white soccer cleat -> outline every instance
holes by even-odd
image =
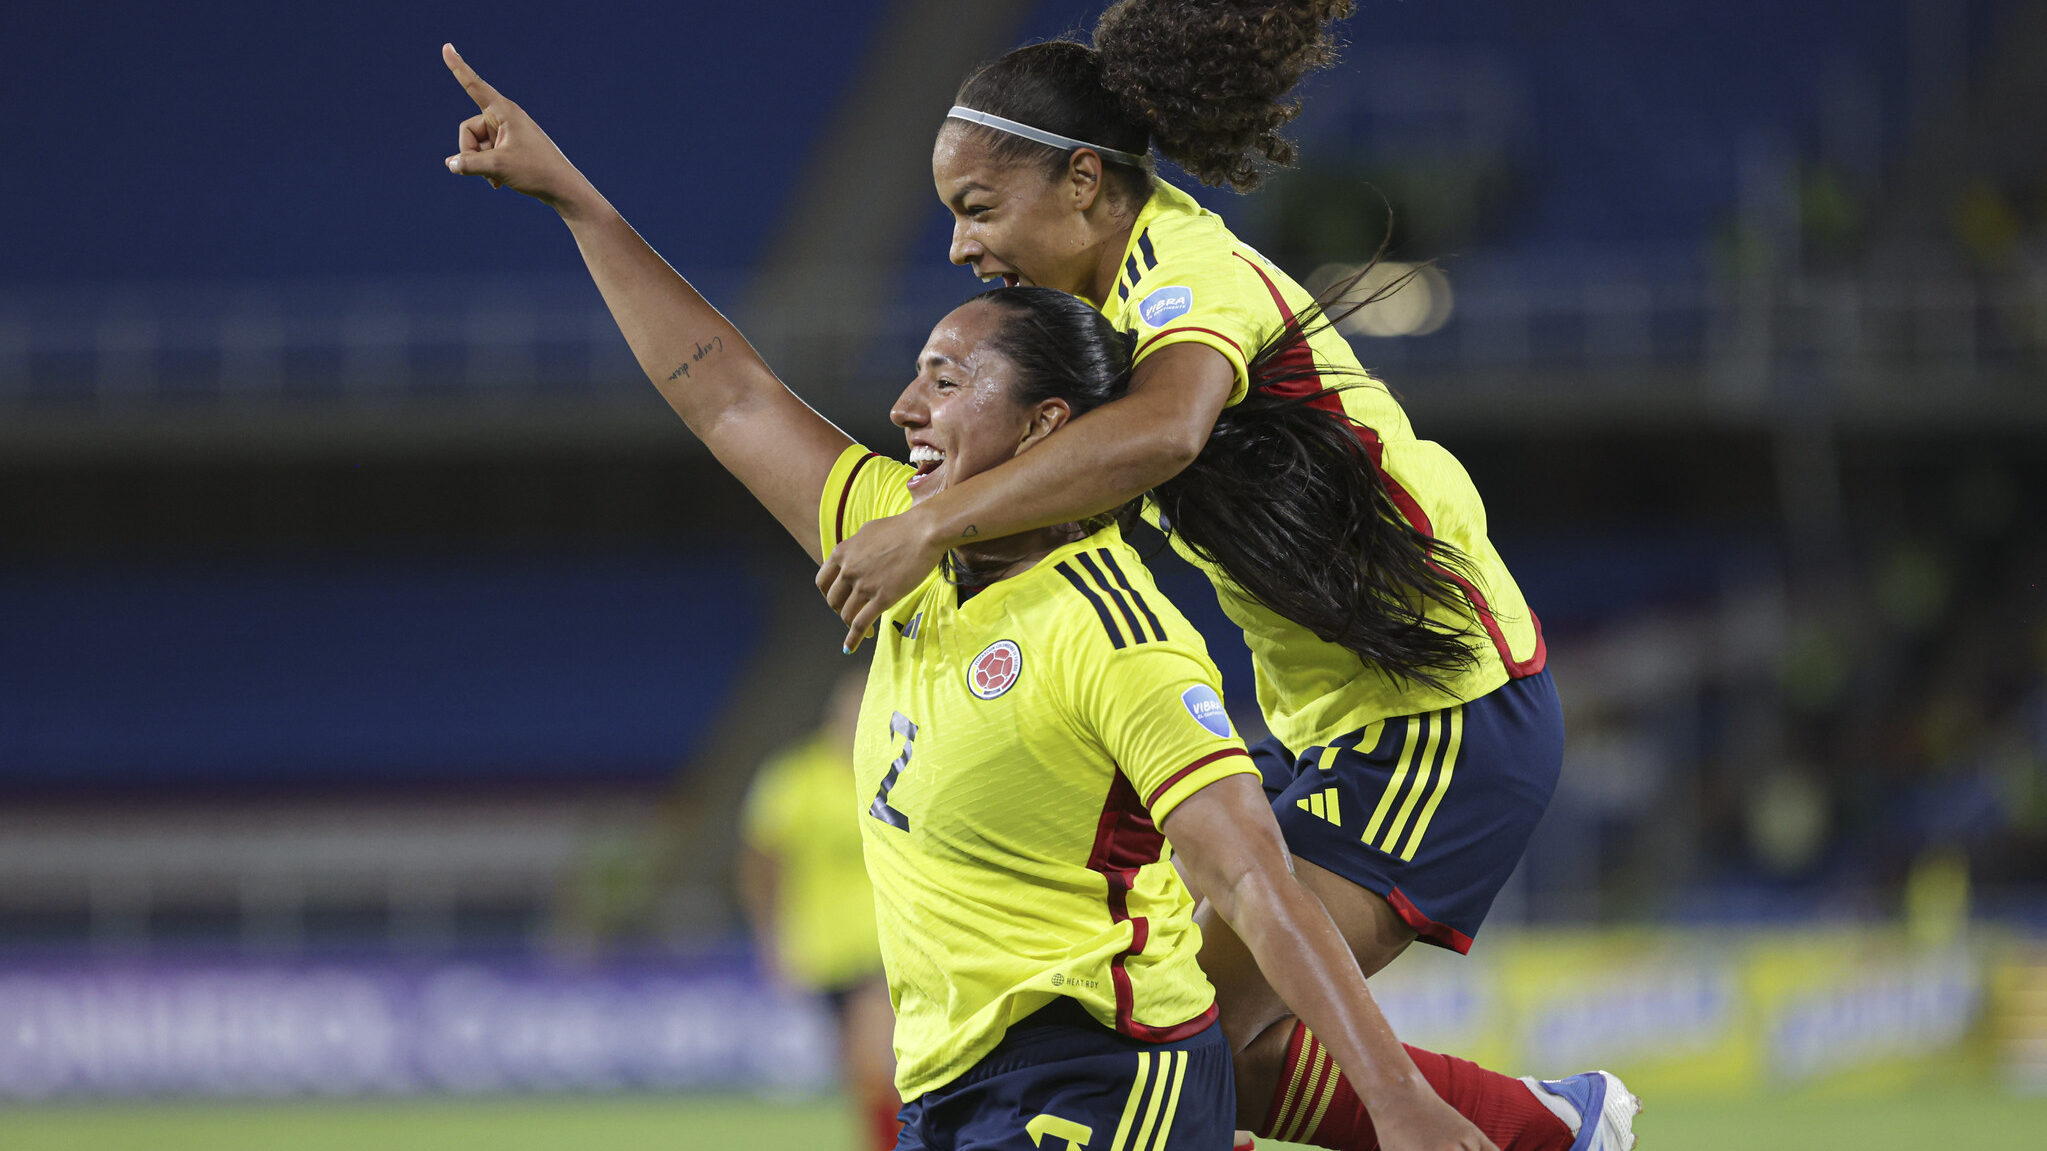
[[[1521,1080],[1544,1104],[1573,1130],[1576,1137],[1569,1151],[1632,1151],[1637,1140],[1632,1129],[1635,1118],[1643,1109],[1641,1101],[1629,1091],[1617,1076],[1602,1070],[1580,1073],[1560,1080],[1546,1081],[1525,1077]]]

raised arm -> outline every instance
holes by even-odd
[[[949,548],[974,538],[996,538],[1090,516],[1119,506],[1178,474],[1198,455],[1235,385],[1235,369],[1220,353],[1194,342],[1160,348],[1137,365],[1127,394],[1076,419],[1031,450],[931,496],[906,513],[868,523],[825,558],[816,582],[848,627],[846,646],[854,649],[881,614],[920,584]]]
[[[1495,1151],[1485,1135],[1443,1101],[1419,1072],[1380,1011],[1348,946],[1321,903],[1293,877],[1282,835],[1255,776],[1238,773],[1213,782],[1172,808],[1161,826],[1190,879],[1249,948],[1270,985],[1331,1052],[1370,1113],[1382,1146],[1391,1151]]]
[[[647,377],[689,427],[815,559],[822,559],[816,512],[828,471],[852,440],[787,389],[739,332],[652,248],[569,161],[525,111],[484,82],[450,45],[443,45],[443,60],[480,110],[460,126],[459,152],[445,161],[452,173],[485,177],[495,187],[510,187],[554,207],[569,228],[596,284]]]

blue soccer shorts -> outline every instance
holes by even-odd
[[[1177,1042],[1151,1043],[1126,1037],[1100,1024],[1073,1000],[1061,998],[1011,1028],[995,1049],[958,1078],[903,1105],[897,1151],[1227,1151],[1232,1146],[1236,1110],[1230,1050],[1217,1023]]]
[[[1390,718],[1296,754],[1270,738],[1251,748],[1287,844],[1294,854],[1384,897],[1423,940],[1463,953],[1469,948],[1494,899],[1519,862],[1556,785],[1562,761],[1564,734],[1560,704],[1548,671],[1509,683],[1469,703],[1411,716]]]

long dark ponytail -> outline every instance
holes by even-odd
[[[1457,548],[1416,528],[1400,511],[1374,458],[1368,430],[1344,413],[1339,396],[1346,373],[1313,359],[1309,338],[1402,286],[1404,275],[1357,301],[1345,299],[1374,265],[1369,264],[1294,317],[1254,355],[1249,365],[1250,389],[1243,400],[1223,411],[1195,462],[1151,493],[1166,528],[1250,598],[1329,642],[1343,646],[1389,678],[1439,688],[1477,661],[1468,643],[1472,607],[1465,596],[1472,564]],[[1441,608],[1462,626],[1430,617],[1431,606]]]
[[[1064,39],[1017,48],[971,74],[957,91],[956,103],[1102,146],[1143,155],[1153,145],[1201,182],[1249,191],[1260,182],[1265,166],[1291,164],[1295,146],[1280,132],[1301,110],[1290,94],[1306,73],[1333,64],[1337,45],[1329,26],[1352,13],[1355,0],[1118,0],[1099,17],[1090,46]],[[1035,155],[1063,168],[1065,151],[986,128],[961,125],[961,130],[983,133],[996,159],[1026,159]],[[1123,191],[1149,193],[1149,172],[1112,164],[1105,173]]]
[[[1388,677],[1438,687],[1476,661],[1465,641],[1470,630],[1429,617],[1432,604],[1459,621],[1471,618],[1460,580],[1469,578],[1470,563],[1456,548],[1411,526],[1394,502],[1359,425],[1340,408],[1343,371],[1313,359],[1310,338],[1402,286],[1405,275],[1354,301],[1347,298],[1374,265],[1367,265],[1292,318],[1255,353],[1249,365],[1250,391],[1218,418],[1205,447],[1190,466],[1149,493],[1167,529],[1257,603],[1348,649]],[[1011,400],[1026,407],[1055,396],[1066,401],[1077,416],[1127,394],[1134,341],[1081,298],[1044,287],[997,288],[973,298],[1005,313],[984,343],[1018,368]],[[1074,524],[1080,534],[1135,517],[1136,501]],[[944,570],[957,583],[982,583],[988,578],[948,554]]]

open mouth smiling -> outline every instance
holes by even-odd
[[[907,486],[913,490],[921,489],[932,475],[944,465],[946,457],[945,453],[937,448],[926,445],[913,445],[910,450],[908,462],[916,469],[916,474],[907,481]]]

